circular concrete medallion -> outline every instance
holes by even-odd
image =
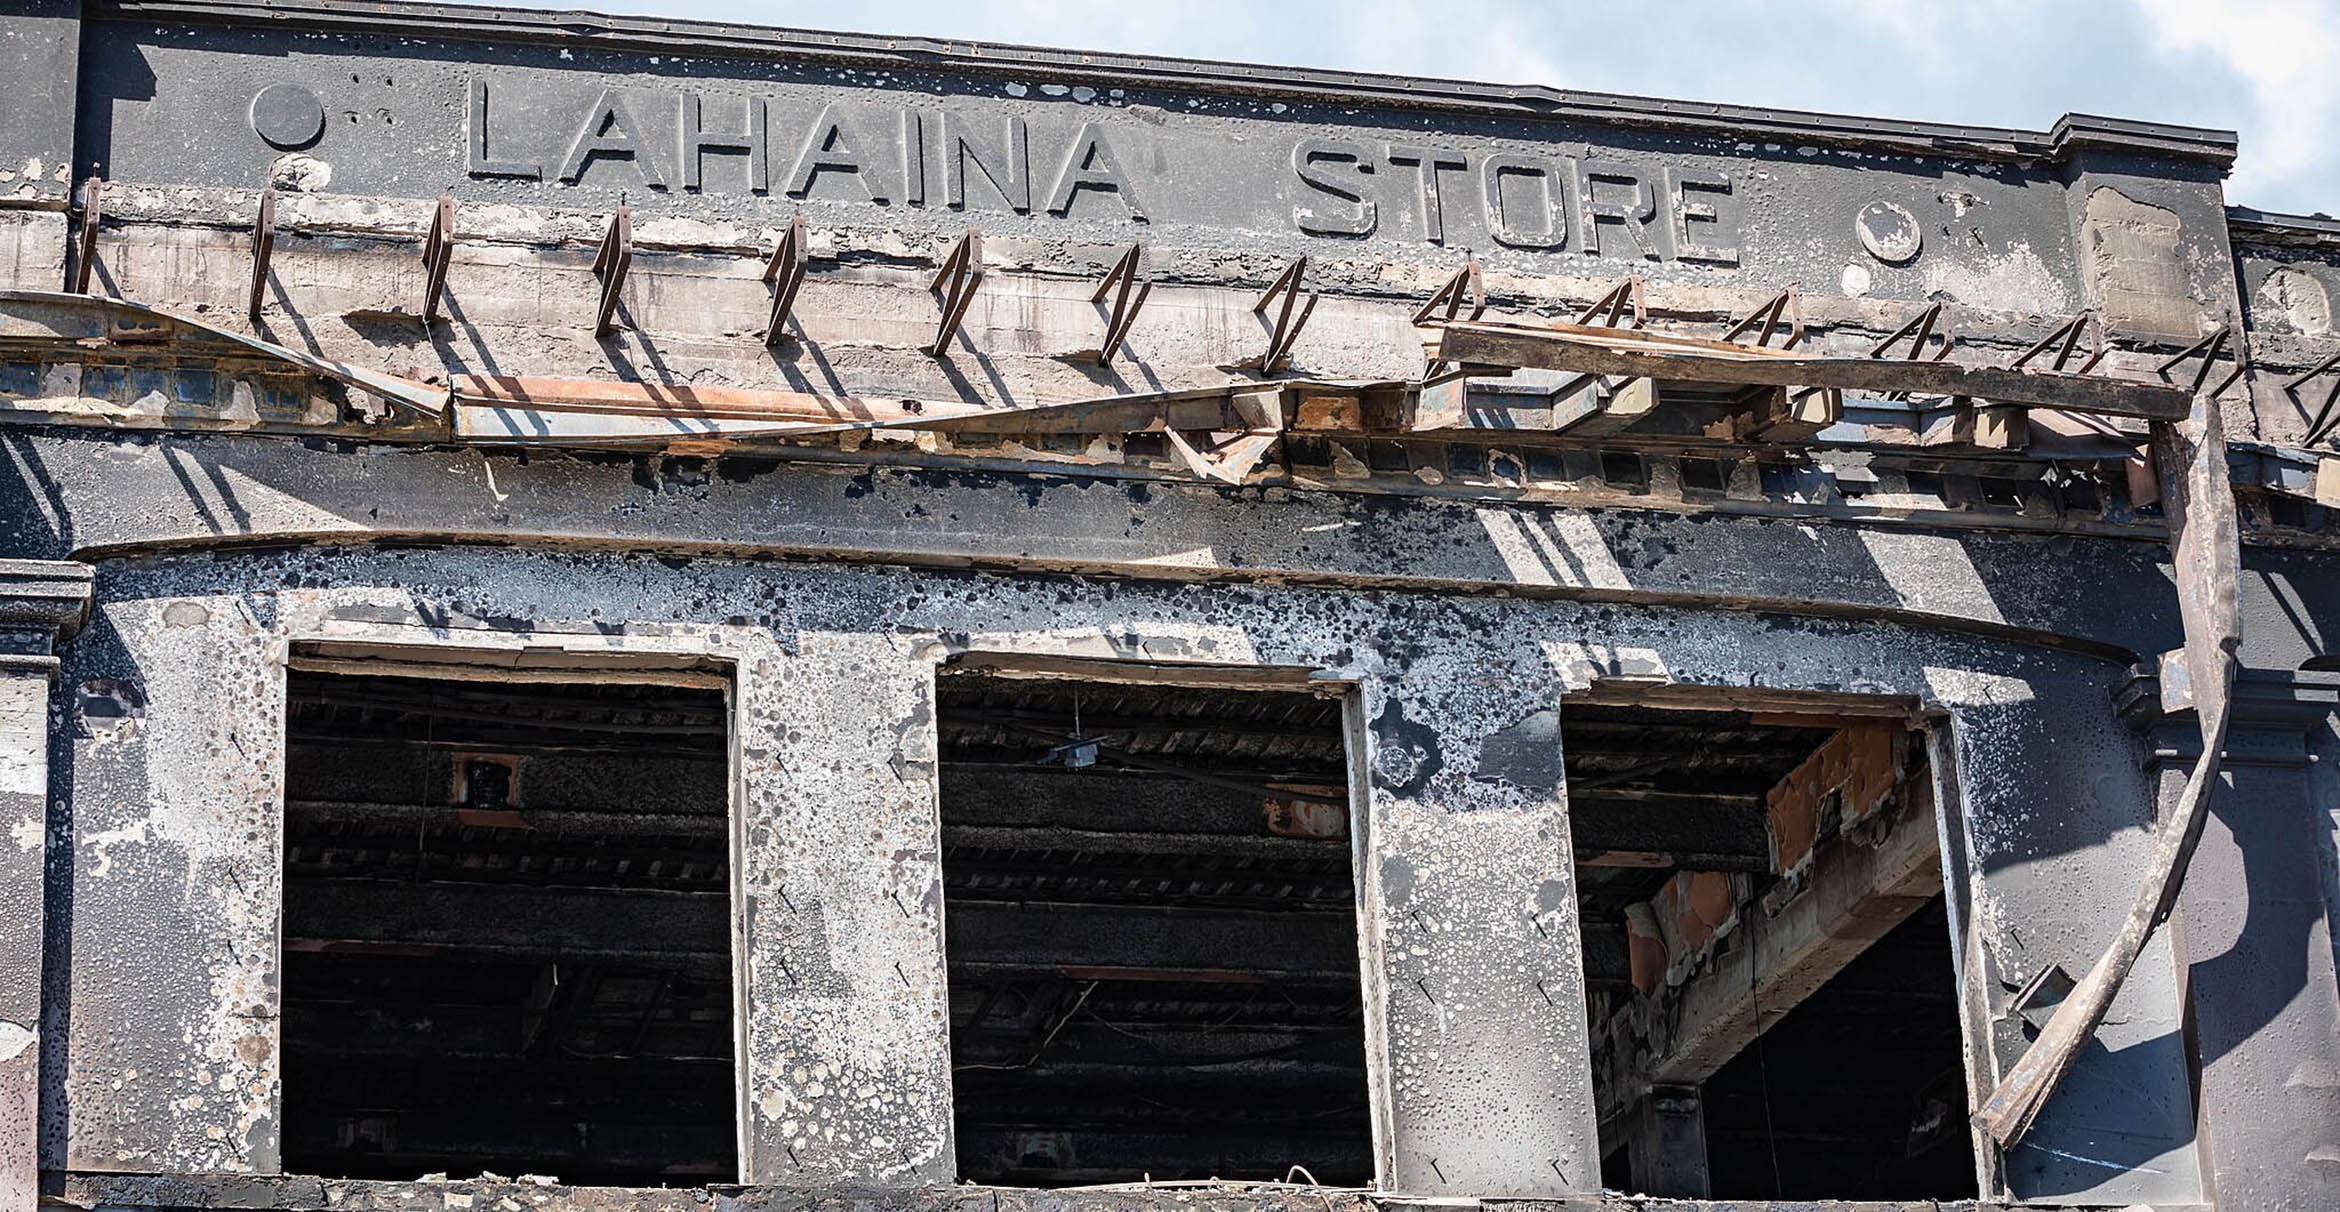
[[[1916,217],[1905,207],[1889,201],[1878,200],[1868,203],[1856,214],[1854,226],[1861,244],[1875,259],[1888,264],[1903,264],[1916,257],[1922,246],[1922,233]]]
[[[314,92],[301,84],[279,83],[265,87],[255,95],[250,106],[249,117],[252,128],[264,140],[276,148],[289,150],[309,146],[321,136],[325,122],[324,106]]]

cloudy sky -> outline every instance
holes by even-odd
[[[1665,0],[1600,4],[1573,0],[891,0],[568,0],[562,7],[875,33],[917,34],[1077,48],[1439,76],[1947,122],[2043,129],[2068,110],[2239,130],[2243,151],[2228,189],[2229,201],[2280,212],[2340,211],[2340,0]]]

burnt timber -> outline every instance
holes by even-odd
[[[2230,133],[2069,114],[2044,131],[1982,129],[1440,81],[514,9],[344,0],[22,0],[0,16],[0,695],[0,1209],[1032,1208],[1698,1207],[2312,1209],[2340,1206],[2340,324],[2340,224],[2227,206]]]

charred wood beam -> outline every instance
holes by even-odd
[[[1228,911],[1137,906],[1087,907],[1076,913],[1048,903],[1004,904],[952,898],[946,914],[946,953],[951,969],[984,976],[1060,972],[1086,979],[1132,979],[1353,984],[1359,971],[1356,917],[1349,911]]]
[[[567,809],[517,809],[510,813],[518,822],[507,826],[494,819],[482,818],[461,806],[305,799],[290,799],[285,812],[293,827],[332,826],[398,829],[411,839],[414,829],[442,827],[503,828],[523,832],[533,840],[647,841],[651,839],[685,838],[719,842],[729,835],[729,820],[726,814],[620,812]],[[333,839],[320,839],[312,844],[333,845]]]
[[[2191,393],[2173,384],[2028,369],[1965,366],[1950,360],[1873,359],[1805,354],[1661,333],[1633,332],[1576,323],[1479,322],[1448,325],[1439,331],[1434,353],[1440,359],[1467,363],[1697,382],[1976,397],[1997,402],[2166,420],[2187,416]]]
[[[575,959],[655,960],[730,953],[730,899],[723,894],[621,892],[371,879],[295,880],[285,887],[285,932],[288,949],[307,951],[421,950]],[[1049,903],[1024,905],[953,900],[947,915],[948,956],[953,966],[987,973],[1107,971],[1153,974],[1147,979],[1353,981],[1358,978],[1356,921],[1353,912],[1193,910],[1146,906],[1089,907],[1075,913]]]
[[[1161,831],[1079,829],[1055,825],[1000,825],[944,824],[940,833],[944,848],[1069,851],[1092,855],[1240,858],[1267,864],[1278,860],[1317,862],[1332,860],[1346,864],[1351,846],[1346,836],[1326,838],[1284,836],[1265,833],[1263,821],[1261,833],[1245,834]]]

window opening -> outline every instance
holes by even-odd
[[[967,1181],[1034,1186],[1209,1178],[1283,1180],[1297,1164],[1325,1184],[1364,1185],[1373,1177],[1342,700],[1302,691],[1197,688],[946,672],[938,681],[943,867],[959,1175]]]
[[[295,672],[288,676],[283,1011],[284,1165],[287,1172],[358,1178],[541,1174],[572,1183],[638,1185],[732,1181],[737,1177],[729,854],[728,708],[721,689],[630,683],[531,683]]]
[[[1955,977],[1924,739],[1899,719],[1801,708],[1793,712],[1689,709],[1600,701],[1568,705],[1561,713],[1606,1186],[1648,1195],[1726,1199],[1973,1199],[1976,1185]]]

